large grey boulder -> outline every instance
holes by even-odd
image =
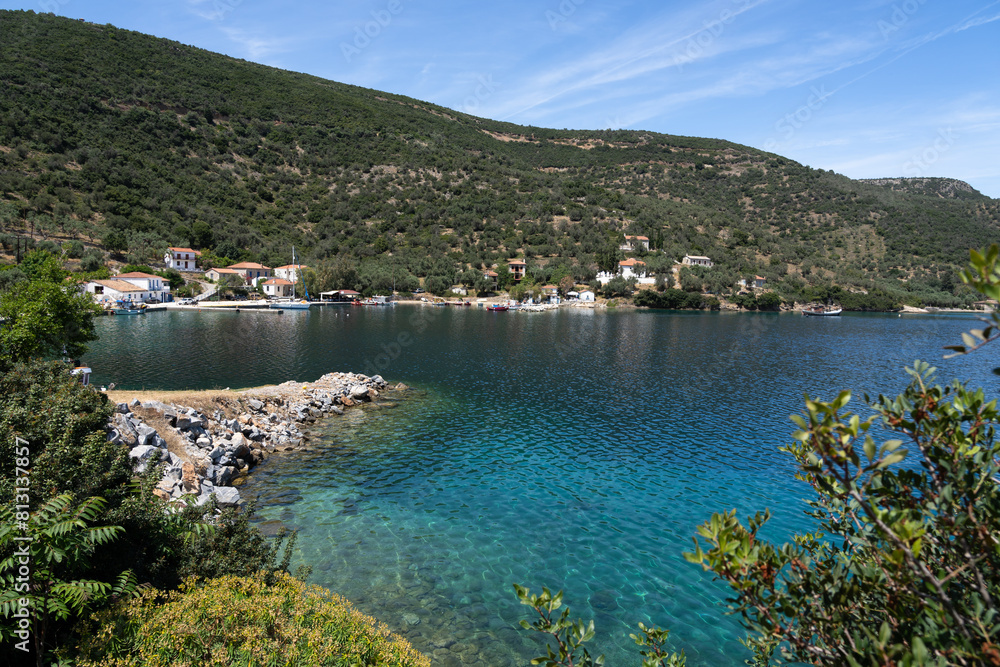
[[[238,433],[233,436],[231,441],[233,451],[240,449],[242,447],[248,447],[247,439],[242,433]]]
[[[218,444],[210,451],[209,456],[213,462],[217,462],[223,457],[225,453],[225,449],[220,445]]]
[[[235,467],[231,466],[222,466],[215,469],[214,483],[220,486],[226,486],[235,478],[237,471]]]
[[[250,399],[248,402],[248,406],[255,411],[261,411],[263,408],[263,403],[256,399]]]
[[[217,502],[221,506],[237,506],[240,502],[240,495],[238,489],[234,487],[222,486],[216,486],[214,490]]]
[[[153,437],[157,435],[156,430],[147,424],[142,423],[136,428],[137,436],[137,445],[142,446],[153,444],[152,441]]]
[[[361,385],[355,385],[350,391],[349,397],[353,400],[363,400],[369,397],[369,390],[367,386]]]
[[[154,446],[148,445],[140,445],[129,451],[129,457],[135,459],[134,468],[136,472],[141,473],[145,471],[150,462],[158,460],[162,450]]]

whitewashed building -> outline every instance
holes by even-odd
[[[710,267],[714,265],[711,259],[705,256],[697,256],[685,255],[682,261],[682,265],[695,266],[701,266]]]
[[[637,250],[641,247],[647,251],[649,250],[649,238],[645,236],[634,236],[626,235],[624,243],[621,244],[619,249],[628,252],[633,252]]]
[[[189,248],[183,248],[169,247],[164,256],[164,262],[167,268],[175,269],[179,271],[197,271],[197,258],[201,253]]]
[[[595,293],[589,290],[585,290],[580,292],[578,296],[579,301],[584,302],[595,302]]]
[[[83,289],[93,297],[96,302],[101,304],[119,301],[126,301],[138,304],[149,298],[153,298],[152,292],[145,288],[124,280],[114,279],[91,280],[83,284]]]
[[[272,276],[270,268],[254,262],[243,262],[231,265],[227,269],[239,272],[244,278],[246,282],[255,286],[259,280],[266,280]]]
[[[273,269],[273,276],[279,278],[295,283],[299,282],[302,278],[302,272],[308,268],[307,266],[299,264],[284,265],[286,266],[277,267]]]
[[[151,298],[161,302],[171,301],[169,284],[164,282],[162,277],[142,272],[131,272],[115,276],[115,280],[121,280],[146,289],[151,294]]]
[[[618,271],[613,274],[609,272],[601,272],[597,274],[596,279],[603,284],[607,284],[612,279],[619,276],[627,280],[637,280],[646,275],[646,264],[642,261],[631,258],[626,260],[619,262]]]
[[[274,298],[285,298],[292,297],[294,293],[294,284],[290,281],[283,278],[277,278],[273,277],[261,283],[265,295]]]

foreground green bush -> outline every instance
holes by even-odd
[[[390,632],[386,626],[354,609],[347,600],[282,573],[268,586],[263,575],[245,578],[225,576],[200,584],[192,577],[177,590],[165,595],[151,590],[139,598],[122,602],[114,608],[95,616],[98,626],[81,647],[80,667],[97,667],[211,665],[239,666],[292,665],[430,667],[429,659],[414,650],[406,640]]]

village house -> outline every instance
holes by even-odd
[[[559,303],[558,286],[550,284],[548,285],[544,285],[541,289],[543,297],[547,297],[550,303]]]
[[[523,279],[525,275],[527,266],[525,260],[513,259],[508,261],[508,267],[515,281],[519,281]]]
[[[271,277],[271,269],[258,263],[252,262],[242,262],[225,267],[241,274],[246,282],[255,286],[259,280],[265,280]]]
[[[498,273],[494,271],[490,270],[486,270],[483,274],[483,278],[493,287],[497,286],[498,277]]]
[[[243,279],[243,274],[235,270],[227,268],[214,268],[205,272],[205,277],[210,280],[217,283],[226,275],[235,275]]]
[[[645,281],[646,269],[646,263],[640,260],[632,258],[620,262],[616,274],[608,272],[601,272],[597,274],[596,279],[603,284],[607,284],[613,277],[619,276],[627,280],[637,280]]]
[[[766,278],[758,275],[754,279],[754,288],[761,289],[765,287],[766,282]]]
[[[281,278],[270,278],[262,283],[263,290],[266,296],[274,298],[287,298],[294,296],[294,284],[288,280]]]
[[[115,279],[128,282],[138,287],[145,288],[150,294],[150,298],[162,303],[171,300],[169,288],[169,284],[164,284],[164,280],[162,277],[142,272],[129,272],[131,273],[120,274],[114,277]]]
[[[169,247],[164,256],[164,263],[168,269],[175,269],[179,271],[197,271],[197,258],[202,253],[189,248],[183,248]]]
[[[579,301],[584,302],[595,302],[595,292],[588,290],[584,290],[579,293],[578,297]]]
[[[83,284],[83,289],[92,296],[97,303],[102,304],[120,301],[126,301],[138,304],[152,297],[152,293],[144,287],[136,285],[129,281],[116,279],[91,280]]]
[[[620,245],[619,249],[626,252],[635,252],[640,246],[647,251],[649,250],[649,239],[645,236],[635,236],[625,235],[625,242]]]
[[[302,272],[308,268],[307,266],[299,264],[292,264],[279,267],[273,268],[273,276],[279,278],[295,283],[299,282],[302,278]]]
[[[697,256],[685,255],[682,261],[682,265],[693,266],[699,266],[710,267],[714,265],[711,259],[705,256]]]

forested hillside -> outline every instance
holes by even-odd
[[[651,270],[663,273],[685,254],[709,255],[717,265],[697,276],[705,289],[726,293],[740,277],[762,275],[784,295],[803,294],[809,286],[840,285],[847,289],[888,289],[926,303],[951,306],[972,298],[952,277],[971,249],[998,238],[1000,204],[960,182],[943,179],[857,181],[726,141],[626,130],[560,131],[489,121],[419,101],[250,63],[134,32],[31,12],[1,11],[0,18],[0,220],[7,255],[16,254],[17,237],[77,239],[140,264],[155,260],[169,244],[203,249],[207,262],[258,261],[273,267],[290,262],[292,244],[329,286],[385,283],[414,287],[418,278],[437,278],[436,283],[474,282],[480,268],[526,255],[530,277],[548,281],[568,274],[583,282],[618,258],[614,252],[623,234],[648,235],[654,249],[643,258]]]

